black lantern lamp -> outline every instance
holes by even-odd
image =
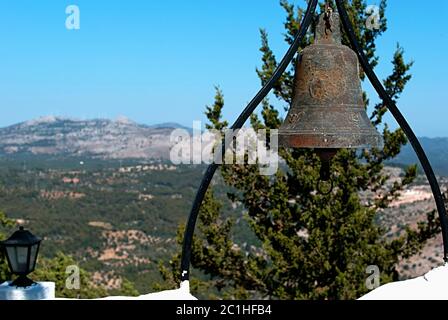
[[[26,230],[21,226],[18,231],[14,232],[8,239],[0,243],[4,250],[8,261],[9,267],[12,273],[18,275],[18,278],[10,284],[11,286],[24,287],[29,287],[35,283],[27,277],[28,274],[34,271],[41,241],[41,239],[32,234],[30,231]]]

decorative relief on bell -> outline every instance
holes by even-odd
[[[299,121],[303,118],[304,114],[304,112],[302,111],[298,111],[300,112],[294,113],[289,114],[287,121],[291,124],[293,124]]]
[[[310,81],[309,88],[309,93],[311,97],[322,102],[326,101],[330,102],[330,101],[340,97],[345,91],[340,89],[346,87],[342,68],[336,67],[328,72],[324,72],[317,70],[314,73],[313,77]]]

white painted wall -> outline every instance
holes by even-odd
[[[121,296],[111,297],[107,297],[98,300],[198,300],[192,294],[191,296],[190,290],[189,281],[185,281],[181,283],[181,284],[179,289],[175,290],[163,291],[161,292],[144,295],[137,297],[125,297]]]
[[[448,300],[448,264],[434,269],[424,275],[424,276],[409,280],[397,282],[387,284],[376,289],[358,300]]]
[[[36,284],[26,288],[18,288],[14,286],[9,286],[10,282],[5,282],[0,285],[0,300],[36,300],[51,299],[55,299],[55,283],[51,282],[40,282]]]
[[[434,269],[423,276],[414,279],[386,284],[374,290],[358,300],[448,300],[448,264],[445,265]],[[55,284],[51,282],[41,282],[29,288],[21,288],[11,287],[6,282],[0,285],[0,300],[40,300],[45,299],[66,300],[68,299],[55,299]],[[182,282],[179,289],[165,291],[133,297],[115,296],[103,298],[97,300],[198,300],[190,292],[190,286],[188,281]]]

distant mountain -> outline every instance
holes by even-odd
[[[437,175],[448,176],[448,138],[419,138],[420,141]],[[418,159],[413,149],[409,144],[402,149],[402,151],[399,156],[394,159],[390,163],[401,164],[409,164],[418,163]]]
[[[7,155],[24,154],[89,156],[107,159],[142,158],[150,158],[165,159],[169,158],[170,142],[170,134],[175,129],[184,127],[174,123],[169,123],[151,126],[138,124],[126,118],[120,118],[114,121],[105,119],[83,120],[78,120],[51,116],[47,116],[0,129],[0,154]]]

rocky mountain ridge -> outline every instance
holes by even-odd
[[[7,155],[26,153],[37,155],[57,155],[90,156],[98,158],[111,159],[131,158],[144,159],[150,158],[169,159],[170,141],[170,135],[174,129],[185,128],[177,124],[170,123],[151,126],[139,124],[126,118],[120,118],[116,120],[101,119],[81,120],[51,116],[47,116],[0,129],[0,154]]]

